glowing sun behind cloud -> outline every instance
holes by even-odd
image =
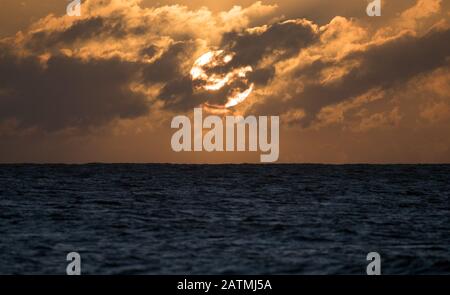
[[[223,104],[211,103],[206,102],[204,105],[205,108],[216,112],[226,112],[228,108],[234,107],[245,100],[249,96],[253,90],[254,84],[249,82],[247,78],[247,73],[252,72],[253,68],[249,66],[233,68],[229,66],[236,53],[220,50],[207,52],[201,56],[195,61],[190,73],[194,86],[194,90],[199,91],[216,92],[225,90],[226,94],[226,100]]]

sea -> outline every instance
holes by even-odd
[[[285,274],[325,275],[330,274],[366,274],[369,252],[379,253],[381,274],[450,274],[450,165],[248,165],[97,164],[75,165],[24,165],[0,165],[0,274],[66,274],[68,252],[77,252],[81,256],[81,274],[179,274],[183,275],[210,274],[246,275]]]

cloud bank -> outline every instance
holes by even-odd
[[[279,7],[258,2],[246,7],[236,6],[226,11],[214,12],[206,7],[192,9],[182,5],[144,7],[141,1],[110,0],[97,1],[85,0],[81,17],[58,16],[51,14],[35,22],[27,29],[0,40],[0,132],[20,132],[31,128],[45,132],[56,132],[69,129],[90,130],[123,120],[138,120],[144,118],[155,125],[177,113],[190,112],[193,108],[206,103],[224,103],[232,91],[254,85],[254,90],[244,102],[230,109],[231,113],[262,115],[280,115],[283,122],[301,129],[319,130],[333,126],[356,133],[367,132],[379,128],[396,128],[404,124],[435,124],[441,129],[450,117],[450,101],[447,93],[450,56],[450,10],[441,0],[419,0],[408,6],[398,15],[384,18],[382,26],[368,19],[335,16],[329,23],[320,25],[305,18],[290,18],[278,13]],[[245,85],[229,84],[216,91],[199,91],[189,72],[196,59],[207,51],[223,50],[234,55],[230,62],[212,67],[207,70],[218,75],[245,67],[251,67],[252,71],[246,74]],[[403,97],[404,93],[411,93],[409,101]],[[425,100],[418,97],[433,98]]]

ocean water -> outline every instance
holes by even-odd
[[[381,255],[382,274],[450,274],[450,165],[181,165],[91,164],[87,165],[0,165],[0,274],[65,274],[67,252],[80,252],[82,274],[366,274],[366,254],[375,251]]]

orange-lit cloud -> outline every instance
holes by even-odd
[[[337,3],[327,7],[322,1],[298,3],[307,12],[308,19],[291,1],[249,2],[247,6],[191,6],[180,4],[157,6],[150,1],[126,0],[93,1],[85,0],[81,17],[50,14],[32,22],[30,26],[0,40],[0,136],[17,143],[17,137],[31,133],[67,139],[101,133],[106,138],[129,132],[134,135],[136,145],[137,137],[156,130],[169,136],[164,123],[175,114],[188,112],[199,105],[228,107],[231,113],[262,115],[280,115],[287,133],[285,155],[281,149],[280,159],[287,161],[321,161],[321,152],[334,153],[336,157],[323,157],[323,161],[392,161],[398,153],[391,147],[375,158],[366,143],[391,138],[398,132],[400,146],[408,142],[404,128],[435,135],[448,131],[450,98],[448,93],[450,48],[449,5],[441,0],[419,1],[384,1],[382,21],[365,16],[365,6],[348,0],[341,3],[350,11],[362,11],[353,17],[331,14]],[[195,66],[196,60],[207,52],[224,52],[227,62]],[[450,141],[446,141],[447,150],[439,144],[440,159],[450,162]],[[417,150],[404,155],[398,156],[399,161],[414,161]],[[312,139],[303,147],[304,157],[295,157],[296,148],[308,139]],[[333,148],[331,130],[345,141]],[[181,160],[162,150],[162,158],[168,162]],[[93,155],[105,149],[92,143]],[[14,144],[4,141],[5,151],[12,151]],[[323,9],[316,17],[312,12],[314,5]],[[157,161],[142,152],[142,161]],[[426,148],[420,147],[420,156],[427,158]],[[313,145],[321,145],[326,150],[312,149]],[[82,162],[83,156],[78,155],[71,159]],[[8,161],[8,153],[4,153],[1,161]],[[428,158],[434,161],[431,146]],[[355,140],[359,150],[354,152]],[[324,15],[332,16],[324,22]]]

